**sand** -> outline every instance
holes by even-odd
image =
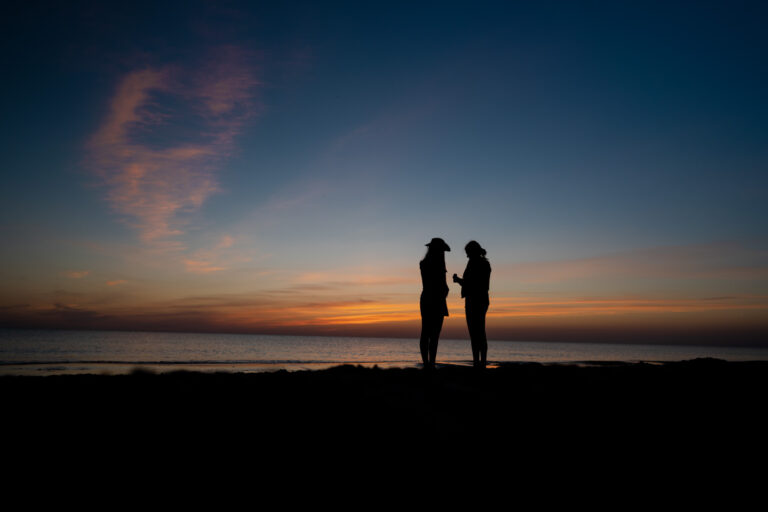
[[[387,468],[385,461],[397,461],[392,470],[404,475],[428,463],[444,470],[508,472],[546,478],[589,470],[610,479],[628,473],[673,479],[679,471],[741,470],[746,458],[764,460],[766,424],[763,415],[768,378],[768,363],[699,360],[664,364],[601,363],[586,367],[571,365],[509,364],[481,372],[465,367],[440,367],[431,373],[420,369],[384,369],[343,366],[326,370],[253,374],[200,373],[186,372],[157,374],[0,377],[4,408],[5,439],[12,439],[16,457],[38,460],[90,460],[95,466],[158,468],[157,463],[175,470],[256,467],[295,472],[336,461],[353,474],[356,468]]]

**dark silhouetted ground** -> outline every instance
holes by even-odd
[[[640,484],[670,485],[683,478],[744,471],[745,479],[754,474],[746,465],[765,462],[766,445],[765,392],[768,387],[768,363],[731,363],[711,359],[663,364],[597,364],[589,367],[510,364],[481,372],[465,367],[441,367],[431,373],[418,369],[377,369],[343,366],[321,371],[232,374],[187,373],[26,377],[0,377],[4,408],[3,421],[7,461],[25,461],[24,466],[77,468],[68,462],[86,463],[90,468],[134,468],[135,474],[171,478],[181,472],[234,472],[246,480],[255,478],[255,467],[282,481],[301,471],[327,478],[342,467],[345,474],[363,475],[372,468],[405,478],[428,466],[458,474],[524,475],[541,483],[559,477],[586,479],[600,485],[627,477]]]

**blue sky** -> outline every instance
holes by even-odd
[[[4,321],[10,325],[180,328],[178,316],[208,319],[192,329],[222,329],[412,335],[417,315],[418,277],[415,266],[429,238],[442,235],[454,249],[448,256],[449,272],[461,272],[465,261],[461,247],[474,238],[489,250],[498,308],[489,312],[489,332],[502,339],[534,337],[566,339],[570,330],[587,321],[594,336],[614,340],[626,332],[653,323],[655,340],[671,323],[696,332],[713,330],[708,319],[745,329],[747,341],[765,340],[768,275],[768,153],[765,6],[759,2],[395,2],[152,3],[115,6],[95,2],[41,3],[17,5],[3,23],[2,169],[0,225],[7,243],[1,251]],[[462,337],[461,302],[455,299],[447,332]],[[575,314],[525,301],[540,297],[576,307]],[[635,305],[620,308],[628,298],[655,303],[650,321]],[[598,311],[577,308],[586,300],[615,305]],[[707,310],[703,301],[728,296]]]

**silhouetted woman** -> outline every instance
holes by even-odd
[[[467,324],[470,335],[474,367],[485,368],[487,357],[487,340],[485,330],[485,319],[489,304],[489,283],[491,270],[490,265],[485,256],[487,252],[475,241],[470,241],[465,247],[465,251],[469,260],[462,278],[454,274],[453,281],[460,284],[462,288],[461,295],[465,300],[465,308]]]
[[[423,364],[426,369],[433,368],[435,364],[437,348],[444,317],[448,315],[446,298],[449,290],[446,279],[445,251],[450,251],[449,247],[441,238],[434,238],[426,245],[428,249],[424,259],[419,262],[423,288],[420,299],[420,306],[422,321],[422,326],[420,342],[420,347]]]

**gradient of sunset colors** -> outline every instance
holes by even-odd
[[[465,267],[464,245],[473,238],[486,248],[492,267],[489,339],[768,345],[768,34],[765,2],[273,2],[36,3],[17,4],[4,16],[0,215],[0,326],[373,336],[419,337],[419,262],[431,237],[443,237],[453,249],[446,256],[449,276]],[[459,288],[452,284],[443,337],[467,338]]]

